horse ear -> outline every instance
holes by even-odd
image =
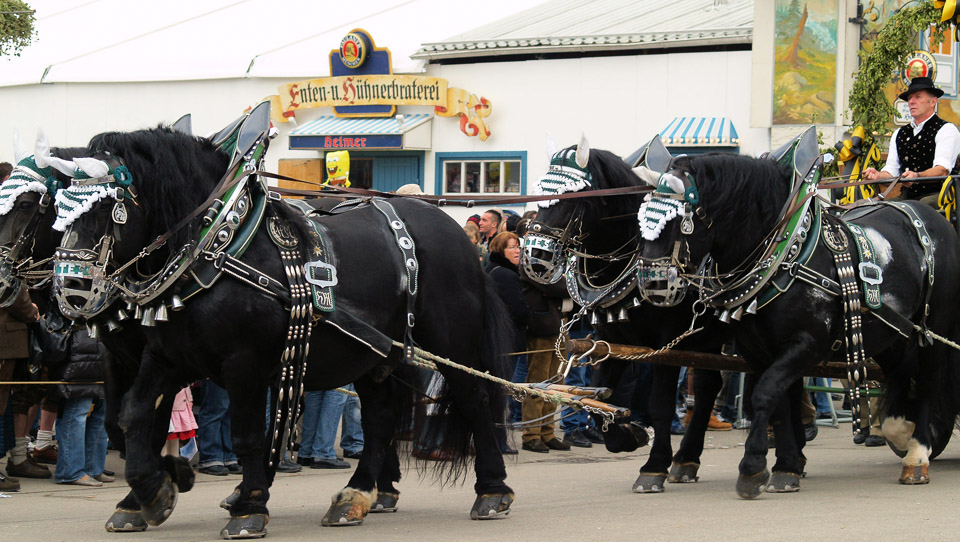
[[[22,141],[19,134],[19,131],[15,129],[13,139],[14,148],[15,164],[17,164],[21,161],[29,156],[26,150],[23,145]]]
[[[664,173],[663,178],[669,188],[675,193],[681,195],[685,193],[685,188],[682,180],[679,178],[669,173]]]
[[[109,166],[104,162],[95,158],[83,157],[78,157],[73,161],[79,169],[92,178],[97,178],[106,176],[109,172]]]
[[[660,174],[642,165],[632,169],[633,172],[643,181],[655,188],[659,186]]]
[[[557,151],[557,147],[555,141],[548,129],[546,132],[546,148],[548,164],[553,157]]]
[[[52,167],[70,178],[74,177],[76,168],[75,164],[71,161],[64,160],[51,155],[50,148],[45,135],[42,130],[38,131],[34,157],[36,165],[41,168]]]
[[[581,139],[577,147],[575,158],[577,165],[582,168],[586,168],[589,161],[590,147],[586,138],[582,133]]]

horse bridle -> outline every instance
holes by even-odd
[[[52,198],[50,194],[58,188],[59,182],[52,178],[45,178],[29,168],[17,166],[17,171],[34,181],[44,184],[48,190],[41,194],[36,207],[15,241],[11,246],[0,246],[0,291],[4,292],[0,298],[0,308],[6,308],[13,304],[24,287],[33,288],[39,287],[52,277],[52,270],[34,271],[49,262],[51,257],[38,262],[32,262],[32,249],[39,222],[49,209]],[[31,257],[21,262],[21,256],[25,251],[30,253]]]
[[[643,300],[655,306],[662,307],[675,306],[681,302],[690,283],[687,277],[693,265],[689,242],[689,236],[695,232],[694,217],[698,218],[709,229],[712,224],[700,204],[700,194],[694,179],[690,174],[680,169],[674,168],[661,175],[660,187],[647,197],[651,199],[671,200],[678,210],[677,214],[681,221],[680,229],[681,235],[675,239],[669,255],[653,259],[641,258],[639,274],[639,287]],[[681,181],[683,188],[682,192],[667,188],[667,184],[663,179],[668,175]]]
[[[69,318],[92,318],[104,310],[117,288],[119,275],[128,266],[123,266],[111,273],[106,270],[112,262],[113,243],[121,237],[120,226],[126,223],[128,215],[125,202],[128,198],[134,206],[139,206],[132,184],[132,177],[120,158],[107,153],[106,161],[111,171],[103,177],[74,179],[72,186],[87,186],[102,185],[116,188],[111,218],[111,226],[92,249],[76,249],[59,247],[54,254],[54,294],[61,312]],[[65,279],[91,280],[90,289],[67,288]],[[73,235],[68,228],[64,238]],[[72,299],[82,299],[82,304],[75,303]]]
[[[521,262],[526,276],[544,284],[551,284],[557,282],[563,275],[565,264],[565,253],[568,249],[581,246],[590,233],[582,231],[582,220],[585,209],[584,201],[578,201],[571,217],[563,228],[552,227],[536,220],[531,223],[525,233],[523,251]],[[538,251],[548,254],[547,258],[536,257],[533,251]]]

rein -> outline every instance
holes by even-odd
[[[262,177],[306,184],[323,187],[319,190],[310,190],[274,187],[270,187],[271,192],[286,195],[324,197],[349,197],[350,194],[359,196],[391,198],[396,197],[418,199],[438,206],[449,205],[471,207],[481,204],[497,205],[592,197],[641,193],[650,191],[652,187],[646,186],[625,187],[550,195],[532,196],[524,196],[509,198],[496,197],[480,198],[468,195],[449,195],[441,196],[422,194],[398,194],[360,188],[335,187],[260,170],[254,173]]]

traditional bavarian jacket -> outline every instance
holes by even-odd
[[[958,170],[956,163],[958,154],[960,154],[960,132],[954,124],[945,121],[935,114],[919,124],[914,123],[900,128],[893,134],[886,164],[883,170],[896,177],[907,170],[916,172],[923,171],[937,165],[944,167],[951,174],[956,174]],[[941,184],[933,182],[917,183],[910,187],[903,187],[902,192],[907,199],[916,199],[931,193],[939,192]]]

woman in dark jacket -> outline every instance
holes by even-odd
[[[514,339],[511,343],[514,351],[523,351],[526,340],[526,328],[532,313],[524,299],[518,266],[520,259],[520,241],[517,235],[511,232],[502,232],[491,240],[489,246],[490,254],[485,265],[485,270],[489,274],[495,285],[497,293],[506,306],[513,325]],[[501,444],[501,452],[514,455],[517,451],[507,445],[505,430],[497,430],[498,438]],[[519,356],[511,356],[511,372],[515,371]]]
[[[516,234],[509,232],[500,232],[490,243],[490,255],[485,265],[485,270],[493,279],[500,298],[505,303],[516,331],[514,346],[521,350],[525,340],[527,324],[531,316],[531,311],[524,299],[518,266],[520,259],[520,241]]]
[[[72,326],[53,309],[45,317],[43,332],[60,339],[59,343],[67,347],[63,352],[44,352],[51,379],[72,383],[52,386],[51,393],[62,400],[63,407],[55,425],[59,443],[55,480],[59,483],[89,486],[100,486],[104,482],[112,482],[114,478],[104,473],[107,444],[107,438],[104,426],[104,396],[103,385],[99,383],[104,377],[104,352],[101,343],[90,337],[86,329],[81,326]]]

